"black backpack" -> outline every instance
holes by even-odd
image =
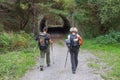
[[[40,50],[44,50],[48,48],[49,44],[49,39],[50,39],[48,35],[49,34],[40,33],[38,41]],[[41,39],[42,42],[40,42]]]
[[[70,34],[70,47],[73,48],[79,47],[79,41],[77,40],[75,42],[75,38],[76,40],[77,38],[77,34],[73,35],[74,34]]]

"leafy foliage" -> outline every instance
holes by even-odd
[[[0,35],[0,67],[1,65],[0,70],[0,80],[17,80],[29,69],[34,65],[35,65],[36,59],[37,58],[39,54],[37,53],[39,53],[37,47],[35,47],[36,45],[36,41],[31,37],[32,36],[28,34],[23,31],[22,31],[19,33],[8,32],[8,33],[5,32],[1,34]],[[2,54],[5,53],[7,54]]]
[[[117,19],[119,17],[120,13],[120,0],[115,0],[117,1],[113,0],[103,0],[103,3],[102,1],[100,8],[101,6],[100,11],[101,24],[102,22],[103,24],[109,21],[110,22],[112,22],[112,19]]]
[[[91,31],[92,38],[93,37],[95,37],[102,34],[106,34],[110,30],[112,29],[117,30],[119,29],[120,22],[119,24],[120,20],[119,21],[120,15],[119,17],[120,13],[120,0],[114,1],[116,0],[75,0],[78,8],[75,11],[75,15],[77,11],[78,14],[77,19],[80,19],[78,20],[77,20],[79,25],[83,26],[79,28],[82,29],[80,28],[84,29],[82,30],[86,37],[89,37],[89,32],[87,35],[86,32]],[[81,18],[80,14],[84,14],[83,15]]]
[[[2,6],[1,9],[1,10],[4,12],[0,13],[0,17],[2,22],[4,25],[4,29],[8,31],[16,31],[25,30],[27,33],[28,30],[28,33],[31,29],[31,24],[30,24],[32,20],[32,11],[33,13],[31,6],[31,4],[29,3],[24,2],[26,1],[23,2],[11,1],[13,3],[10,3],[10,1],[6,1],[6,2],[1,3],[0,5]],[[27,28],[27,31],[26,30]]]
[[[37,0],[34,2],[31,0],[12,0],[13,3],[9,4],[7,0],[6,3],[0,3],[4,4],[5,10],[7,9],[9,11],[7,14],[3,14],[4,16],[2,19],[5,26],[5,29],[10,30],[18,31],[22,30],[26,30],[28,33],[31,30],[33,25],[31,23],[33,22],[33,18],[34,11],[35,9],[36,15],[41,14],[45,15],[50,13],[53,14],[60,14],[65,16],[68,18],[72,26],[77,26],[82,34],[84,36],[89,38],[99,36],[99,35],[108,33],[110,29],[119,30],[120,28],[120,19],[120,0],[41,0]],[[36,24],[37,26],[37,16],[34,17],[35,18]],[[73,23],[76,25],[72,25]],[[0,0],[2,1],[4,0]]]
[[[97,44],[107,44],[120,43],[120,32],[113,31],[108,34],[101,36],[97,37],[95,41],[96,41]]]
[[[14,51],[20,49],[27,48],[31,45],[30,41],[32,38],[26,33],[17,34],[15,33],[9,32],[11,33],[2,33],[0,36],[0,48],[2,49],[0,49],[2,53],[5,51]]]

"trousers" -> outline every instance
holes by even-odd
[[[47,65],[50,64],[50,47],[48,47],[48,48],[44,50],[40,50],[40,66],[43,67],[44,67],[44,63],[45,61]],[[46,60],[45,58],[46,55]]]
[[[72,71],[76,71],[76,69],[78,65],[78,56],[79,48],[74,48],[70,49],[70,52],[71,64]]]

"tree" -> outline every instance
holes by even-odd
[[[93,35],[91,36],[95,36],[94,37],[98,35],[104,34],[108,32],[109,32],[110,29],[117,29],[120,24],[119,22],[120,20],[119,21],[120,15],[120,0],[75,0],[78,8],[80,8],[77,11],[76,15],[79,23],[80,24],[85,27],[84,30],[84,31],[89,32],[87,31],[91,32],[86,35],[91,34]]]
[[[26,0],[23,1],[19,0],[11,0],[14,2],[10,3],[8,2],[10,1],[2,2],[1,4],[1,8],[2,6],[3,13],[0,14],[4,16],[0,16],[3,20],[4,21],[2,21],[5,26],[5,29],[9,30],[20,31],[18,30],[23,30],[27,29],[25,28],[30,29],[26,27],[31,25],[28,24],[29,21],[33,22],[31,20],[31,15],[33,14],[32,11],[32,5],[31,7],[32,4]],[[7,9],[7,13],[5,13],[6,11]]]

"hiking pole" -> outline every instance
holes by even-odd
[[[37,53],[36,52],[38,46],[36,45],[33,50],[33,53]]]
[[[65,63],[64,67],[66,68],[66,65],[68,56],[69,50],[67,52]]]
[[[53,63],[54,65],[54,60],[53,51],[53,47],[51,43],[51,47],[52,57]]]

